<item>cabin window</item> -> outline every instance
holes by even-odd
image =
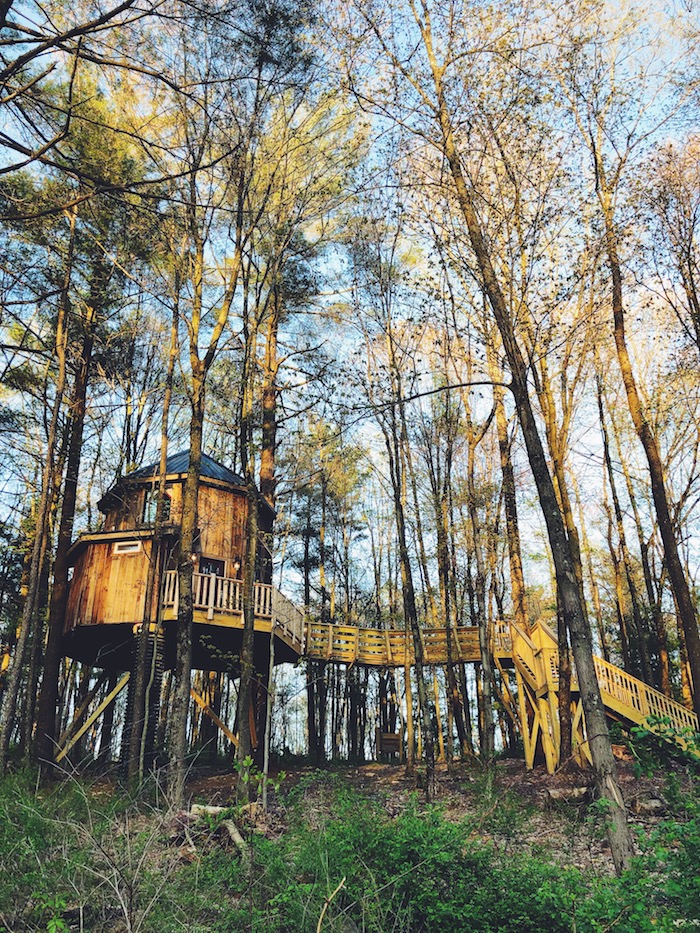
[[[142,523],[147,524],[154,524],[156,517],[158,490],[155,488],[150,488],[146,490],[142,517]],[[163,512],[163,521],[166,522],[170,520],[171,506],[171,493],[167,488],[165,491],[165,498]]]
[[[123,541],[115,542],[113,548],[113,554],[119,556],[136,554],[141,552],[141,540],[132,540],[130,541]]]
[[[225,562],[222,560],[205,557],[200,557],[199,566],[199,571],[201,574],[208,575],[214,574],[223,577],[225,572]]]

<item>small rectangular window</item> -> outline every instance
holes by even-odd
[[[139,553],[141,552],[141,541],[137,540],[133,541],[123,541],[115,542],[113,548],[113,553],[116,555],[129,555]]]
[[[199,570],[200,574],[209,575],[214,574],[223,577],[225,572],[225,563],[223,560],[201,556],[199,562]]]

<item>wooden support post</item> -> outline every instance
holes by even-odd
[[[233,743],[235,747],[238,747],[238,739],[223,721],[214,712],[200,695],[191,688],[190,693],[192,698],[202,710],[218,727],[229,740]]]
[[[213,572],[209,577],[207,617],[209,621],[213,620],[215,607],[216,583],[217,577]]]
[[[455,645],[457,649],[457,660],[463,663],[467,660],[462,649],[461,643],[460,643],[456,627],[451,626],[447,633],[449,638],[449,632],[451,632],[454,638]]]
[[[87,709],[107,679],[108,673],[104,670],[91,689],[76,709],[72,721],[67,727],[59,738],[58,743],[58,747],[63,747],[73,728],[77,725]]]
[[[533,768],[535,754],[527,708],[526,686],[517,665],[515,669],[519,711],[519,715],[521,726],[521,733],[523,741],[523,747],[526,766],[529,770]]]
[[[591,763],[591,755],[589,745],[586,736],[585,719],[582,704],[580,698],[575,704],[572,719],[572,741],[574,754],[581,766]]]
[[[435,670],[433,673],[433,683],[436,718],[438,737],[438,761],[442,764],[445,760],[445,749],[440,706],[439,691],[439,685]]]
[[[540,717],[540,729],[547,770],[549,774],[553,774],[559,763],[558,720],[558,715],[552,719],[552,695],[556,700],[556,694],[551,694],[546,698],[540,698],[538,702]]]
[[[514,698],[508,678],[498,657],[494,654],[494,659],[496,667],[500,674],[503,687],[499,692],[505,709],[517,729],[520,729],[520,724]]]
[[[55,757],[55,763],[59,763],[62,760],[107,707],[118,695],[128,683],[130,676],[130,672],[126,672],[122,678],[115,687],[96,708],[83,725],[68,741]]]

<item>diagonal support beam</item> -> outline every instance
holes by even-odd
[[[76,733],[72,735],[63,747],[58,752],[55,758],[55,763],[58,764],[91,726],[107,707],[121,692],[128,683],[130,676],[130,672],[126,672],[122,678],[109,694],[105,697]]]
[[[238,739],[225,723],[217,715],[200,695],[194,689],[190,689],[190,694],[192,698],[202,710],[217,726],[229,740],[233,743],[236,748],[238,747]]]
[[[63,747],[70,736],[71,732],[80,721],[85,712],[88,708],[107,679],[108,673],[104,671],[76,709],[72,720],[58,740],[58,746]]]

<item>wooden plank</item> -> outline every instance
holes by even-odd
[[[92,725],[101,714],[107,707],[118,695],[124,688],[128,682],[130,677],[130,671],[126,673],[115,687],[96,708],[80,729],[73,735],[62,749],[58,753],[55,758],[55,763],[59,763]]]
[[[203,698],[191,687],[190,695],[201,709],[217,726],[229,740],[233,743],[235,747],[238,747],[238,739],[228,727],[209,706]],[[252,723],[254,728],[254,719]]]
[[[59,748],[63,746],[75,724],[80,721],[86,710],[92,702],[102,686],[107,679],[108,673],[104,670],[98,678],[96,682],[75,711],[72,722],[67,727],[58,741]]]

